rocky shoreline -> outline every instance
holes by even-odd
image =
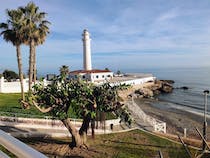
[[[166,122],[167,126],[167,133],[184,136],[183,135],[184,131],[185,128],[187,131],[187,137],[193,138],[200,139],[195,129],[195,127],[199,128],[201,132],[202,131],[203,121],[203,116],[180,109],[176,109],[171,107],[168,107],[164,108],[164,103],[164,102],[158,100],[157,98],[158,94],[163,93],[172,93],[175,88],[173,87],[174,81],[172,80],[158,80],[151,84],[146,84],[142,86],[139,88],[134,89],[129,93],[128,97],[134,97],[135,99],[136,104],[138,104],[141,109],[147,114],[159,120]],[[188,87],[179,87],[179,89],[188,90]],[[163,105],[162,107],[157,106],[157,103]],[[208,131],[210,131],[210,127],[208,127]],[[210,139],[210,136],[207,137]],[[207,120],[210,121],[210,119]]]
[[[171,93],[173,90],[174,89],[172,84],[175,82],[172,80],[156,80],[152,85],[144,87],[134,91],[135,92],[131,94],[131,95],[136,98],[153,98],[159,94],[162,93]]]

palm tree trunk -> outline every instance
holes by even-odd
[[[34,40],[32,39],[31,38],[30,45],[30,49],[29,64],[29,92],[32,88],[32,84],[33,74],[33,66],[34,60],[33,62],[34,57],[32,56],[34,56],[35,44]]]
[[[34,54],[33,59],[34,57],[33,62],[33,82],[36,83],[37,75],[36,62],[36,48],[34,48]]]
[[[24,90],[23,79],[22,64],[22,60],[21,55],[20,45],[16,45],[17,60],[18,64],[19,75],[21,88],[21,97],[24,102],[25,100]]]

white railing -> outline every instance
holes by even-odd
[[[0,130],[0,144],[9,151],[18,157],[23,158],[47,158],[46,156],[32,148],[15,138],[11,136],[4,132],[5,131]],[[0,152],[0,153],[0,157],[1,157],[5,158],[10,157],[5,154],[6,153]]]
[[[157,119],[154,118],[148,115],[137,105],[133,99],[133,98],[132,96],[132,100],[127,102],[127,107],[128,105],[129,110],[131,110],[133,114],[137,116],[138,119],[139,117],[139,121],[144,121],[142,122],[147,123],[149,124],[153,127],[154,131],[166,133],[166,123]]]
[[[0,158],[10,158],[10,157],[0,150]]]

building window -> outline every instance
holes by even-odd
[[[107,77],[112,77],[109,75],[107,75]]]
[[[73,76],[76,78],[77,78],[77,75]]]
[[[84,74],[83,77],[84,80],[86,78]]]
[[[98,74],[97,76],[96,74],[96,78],[99,78]]]
[[[102,78],[104,78],[104,75],[102,75]]]

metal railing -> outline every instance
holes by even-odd
[[[5,131],[0,130],[0,144],[9,151],[18,157],[27,158],[48,158],[45,155],[39,152],[32,148],[15,138],[11,136],[4,132]],[[0,157],[6,158],[10,157],[9,156],[1,151],[0,152]]]
[[[10,157],[0,150],[0,158],[10,158]]]

